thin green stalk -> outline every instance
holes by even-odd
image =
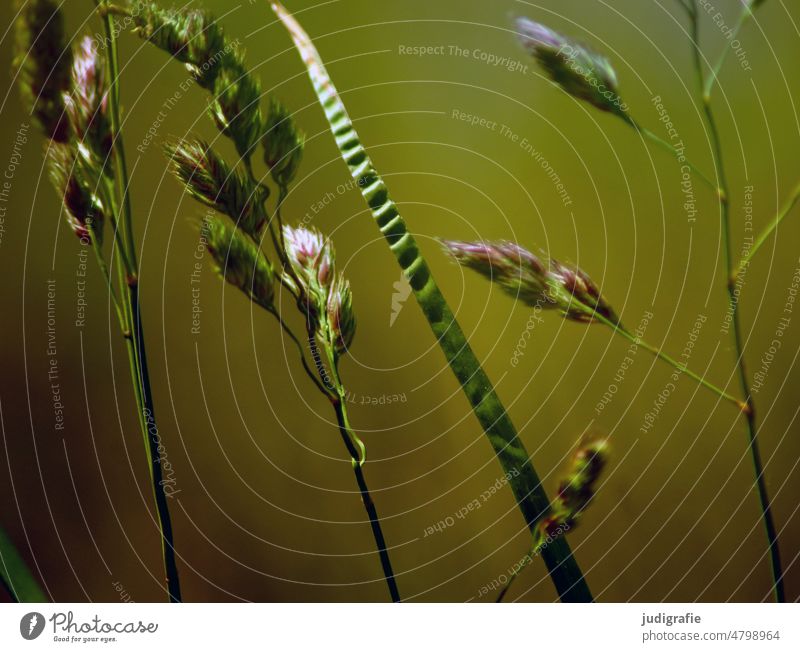
[[[46,595],[4,529],[0,526],[0,580],[13,600],[22,603],[35,603],[48,602]]]
[[[115,177],[124,212],[121,218],[124,228],[124,237],[126,241],[126,252],[133,268],[137,269],[137,257],[134,237],[133,233],[131,201],[129,191],[129,178],[120,118],[120,94],[118,50],[110,12],[102,12],[102,16],[108,44],[108,60],[110,72],[110,88],[109,107],[110,119],[113,135],[113,155],[116,173]]]
[[[167,589],[170,602],[178,603],[182,601],[174,544],[174,538],[167,497],[164,487],[163,469],[161,464],[162,450],[161,438],[157,427],[144,340],[144,332],[141,318],[138,291],[138,281],[134,280],[129,285],[130,308],[133,321],[133,337],[141,382],[141,408],[145,421],[145,429],[143,434],[147,448],[150,463],[149,467],[161,538],[162,555]]]
[[[730,44],[726,44],[726,46],[722,52],[717,62],[713,68],[711,73],[705,81],[702,87],[704,97],[710,99],[715,82],[717,81],[722,68],[731,49]],[[731,36],[730,41],[737,39],[738,35],[745,24],[753,15],[752,11],[749,7],[745,6],[742,11],[738,19]]]
[[[400,602],[401,600],[376,507],[371,497],[362,468],[365,460],[365,448],[363,443],[355,433],[350,424],[346,406],[346,393],[338,369],[338,357],[329,347],[325,346],[329,367],[331,372],[335,393],[325,392],[334,407],[340,434],[351,458],[353,470],[365,510],[367,514],[392,602]],[[328,380],[320,358],[314,356],[322,383],[327,386]],[[314,332],[309,325],[309,341],[312,347],[316,347]]]
[[[743,402],[715,385],[711,383],[692,371],[685,365],[677,361],[673,358],[656,347],[637,337],[620,324],[616,323],[606,318],[599,313],[595,313],[594,319],[612,328],[614,332],[621,335],[628,340],[651,353],[656,357],[667,363],[679,371],[713,392],[722,398],[733,403],[742,411],[746,411],[747,407]]]
[[[526,554],[518,563],[516,568],[509,573],[508,579],[496,598],[495,602],[501,603],[510,589],[513,583],[525,568],[533,559],[538,554],[540,545],[538,536],[534,538],[534,543]]]
[[[666,151],[679,161],[681,156],[677,149],[648,129],[644,127],[631,117],[630,123],[640,134]],[[696,166],[688,159],[684,158],[684,162],[696,176],[717,193],[721,192],[720,188],[715,182],[710,179]]]
[[[318,380],[314,372],[309,365],[306,358],[303,345],[275,308],[266,309],[277,319],[282,329],[292,341],[296,344],[301,361],[305,372],[322,394],[331,399],[336,396]]]
[[[272,2],[271,7],[289,32],[307,69],[313,86],[341,154],[370,209],[374,219],[410,284],[416,299],[430,325],[450,367],[462,388],[506,475],[519,507],[531,532],[535,532],[539,521],[550,512],[550,501],[531,462],[530,457],[506,411],[434,279],[426,262],[359,139],[343,104],[312,42],[297,22],[279,2]],[[541,553],[557,592],[563,601],[591,602],[592,595],[565,537],[559,537]]]
[[[757,426],[755,418],[755,408],[750,388],[744,356],[744,351],[735,282],[733,282],[733,262],[731,248],[729,195],[720,134],[716,122],[709,95],[706,91],[699,40],[699,22],[697,16],[697,5],[695,0],[695,11],[692,21],[692,42],[696,72],[700,89],[703,93],[702,102],[713,145],[712,153],[720,184],[724,194],[720,196],[720,203],[725,266],[728,281],[726,286],[732,313],[732,329],[741,390],[747,408],[744,412],[747,424],[748,445],[756,479],[756,485],[763,523],[767,537],[773,583],[773,591],[776,602],[785,602],[785,593],[782,566],[777,533],[771,509],[757,437]]]
[[[181,602],[181,594],[174,548],[174,539],[164,484],[161,462],[161,439],[157,428],[145,347],[138,288],[138,269],[135,242],[133,234],[131,201],[128,189],[129,181],[120,120],[119,71],[118,50],[110,12],[102,10],[100,3],[96,1],[103,23],[108,45],[108,60],[110,76],[109,110],[113,142],[113,154],[118,196],[123,208],[120,214],[117,202],[113,202],[114,224],[116,243],[115,251],[126,269],[119,265],[121,292],[125,293],[127,301],[125,316],[127,325],[126,342],[145,449],[148,456],[148,465],[156,508],[167,592],[170,602]],[[124,229],[124,236],[120,237],[120,228]]]
[[[731,281],[734,285],[739,277],[750,263],[752,258],[778,227],[783,220],[791,211],[800,199],[800,184],[798,184],[791,193],[790,197],[781,209],[769,224],[757,237],[753,245],[742,258],[734,271],[731,275]]]
[[[369,519],[373,535],[378,552],[384,576],[388,587],[392,602],[400,602],[401,600],[394,573],[388,553],[378,514],[364,477],[363,467],[359,460],[359,452],[353,442],[357,439],[350,425],[344,399],[341,395],[332,401],[336,412],[340,433],[351,457],[353,471],[357,482],[362,500]]]
[[[105,281],[107,287],[117,315],[121,330],[124,332],[126,328],[126,323],[123,311],[117,296],[117,293],[112,282],[108,268],[93,227],[89,225],[89,235],[96,260]]]

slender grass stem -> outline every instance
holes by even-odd
[[[538,555],[540,545],[539,540],[540,536],[536,535],[533,544],[527,553],[518,563],[515,569],[511,570],[507,581],[496,597],[495,602],[499,603],[503,601],[506,595],[514,582],[519,576],[524,568],[532,561],[534,557]]]
[[[157,427],[144,340],[144,331],[142,326],[138,293],[138,282],[134,281],[130,286],[129,296],[133,321],[133,333],[141,380],[142,411],[145,421],[144,439],[149,454],[151,478],[161,537],[162,554],[168,595],[170,602],[181,602],[182,598],[175,554],[173,530],[168,505],[168,498],[164,490],[163,471],[161,463],[162,449],[161,438]]]
[[[275,308],[267,309],[278,321],[282,329],[292,341],[296,344],[301,362],[305,372],[315,385],[320,392],[330,399],[334,398],[336,395],[333,393],[321,383],[307,361],[304,348],[298,337],[294,333]]]
[[[11,597],[15,602],[26,603],[48,602],[46,595],[4,529],[0,526],[0,581]]]
[[[735,404],[742,411],[746,411],[748,408],[742,401],[713,384],[689,369],[687,366],[679,362],[656,347],[636,336],[620,324],[617,324],[596,312],[594,319],[612,328],[614,332],[624,337],[624,338],[641,347],[679,371],[697,382],[704,387],[711,390],[720,397]]]
[[[641,125],[631,117],[630,122],[635,129],[643,136],[679,160],[681,159],[681,155],[679,151],[669,143],[661,138],[651,131]],[[684,158],[683,161],[697,177],[716,193],[720,193],[722,191],[717,184],[709,178],[695,165],[689,160]]]
[[[122,307],[117,296],[117,293],[110,276],[109,270],[98,241],[97,235],[93,227],[89,226],[89,235],[93,251],[99,268],[103,276],[118,318],[119,324],[122,331],[126,332],[126,322]]]
[[[359,460],[359,451],[353,442],[358,440],[350,426],[344,399],[341,395],[332,402],[336,412],[340,433],[351,458],[353,471],[357,482],[364,507],[367,513],[375,542],[378,551],[383,572],[389,591],[392,602],[400,602],[400,596],[377,511],[369,491],[363,471],[363,467]]]
[[[113,134],[113,146],[112,150],[115,166],[115,178],[117,185],[118,193],[123,209],[123,213],[120,217],[124,228],[125,252],[128,257],[133,270],[137,270],[137,257],[134,237],[133,233],[131,201],[129,191],[129,178],[120,118],[120,103],[119,60],[117,43],[110,13],[106,13],[102,16],[108,42],[108,61],[110,73],[109,86],[110,86],[109,109],[111,126]]]
[[[340,434],[351,458],[352,466],[363,504],[368,516],[374,540],[378,551],[381,564],[392,602],[401,602],[400,596],[377,511],[368,488],[363,471],[363,466],[366,455],[364,444],[355,433],[350,424],[346,406],[346,393],[338,369],[338,355],[329,347],[325,345],[329,366],[335,386],[336,394],[331,400],[336,413]],[[309,332],[309,340],[314,341],[313,333]],[[321,378],[325,383],[325,376]]]
[[[800,199],[800,184],[798,184],[792,192],[788,200],[769,224],[757,237],[753,245],[742,258],[731,275],[731,283],[735,284],[739,276],[743,273],[745,268],[749,265],[753,257],[762,246],[771,236],[783,220],[793,209]]]
[[[728,54],[732,49],[730,42],[736,40],[741,30],[748,20],[753,16],[753,12],[748,6],[744,6],[735,26],[733,32],[712,71],[703,84],[703,96],[710,99],[715,83],[727,58]]]
[[[726,285],[729,303],[732,311],[732,329],[739,380],[744,401],[747,408],[744,412],[747,424],[748,446],[754,470],[758,497],[763,523],[767,537],[772,577],[773,592],[776,602],[785,602],[785,593],[782,566],[777,534],[771,509],[757,437],[757,428],[755,410],[746,369],[736,286],[732,279],[734,273],[730,232],[730,205],[727,179],[725,171],[721,137],[715,118],[704,76],[699,40],[699,25],[696,0],[695,11],[692,20],[692,44],[694,64],[700,90],[703,94],[702,99],[703,109],[712,140],[712,152],[717,173],[723,193],[720,197],[720,208],[725,266],[728,281]],[[715,70],[713,80],[720,70]]]
[[[142,434],[148,459],[148,466],[156,509],[167,592],[170,602],[181,602],[181,594],[175,555],[173,531],[168,506],[168,498],[165,492],[161,462],[161,440],[156,423],[145,345],[138,288],[138,267],[132,221],[132,214],[127,167],[120,122],[119,67],[117,42],[110,11],[104,11],[105,5],[95,0],[103,22],[107,43],[110,78],[109,109],[113,143],[113,155],[118,196],[117,200],[112,202],[113,224],[115,235],[115,251],[119,261],[118,269],[120,289],[126,296],[126,307],[123,311],[127,327],[126,338],[129,361]],[[118,210],[121,202],[122,211]]]

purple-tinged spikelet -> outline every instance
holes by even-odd
[[[587,274],[578,268],[566,265],[554,259],[550,259],[550,269],[547,274],[550,288],[549,293],[555,303],[561,311],[563,316],[574,321],[585,322],[591,322],[596,315],[600,315],[613,323],[617,323],[618,319],[611,307],[604,298],[596,285]]]
[[[173,173],[195,199],[229,216],[239,228],[255,239],[259,239],[267,220],[264,204],[269,195],[269,189],[264,185],[250,181],[244,174],[231,168],[206,142],[195,138],[188,138],[167,143],[164,148]]]
[[[14,68],[19,70],[20,92],[25,106],[31,113],[37,125],[47,137],[57,142],[67,142],[70,136],[68,123],[65,117],[63,95],[70,88],[70,72],[72,64],[72,53],[65,35],[64,19],[58,2],[51,0],[22,0],[16,28]]]
[[[98,244],[102,244],[103,236],[103,227],[105,219],[103,205],[95,193],[97,181],[87,168],[86,162],[76,157],[75,153],[70,146],[58,143],[51,143],[47,152],[47,165],[50,178],[64,205],[68,224],[78,238],[90,240],[92,236],[96,237]]]
[[[551,258],[549,268],[534,254],[512,242],[475,242],[443,241],[444,248],[461,265],[476,271],[497,284],[510,295],[521,300],[528,305],[537,306],[541,309],[558,309],[566,319],[582,322],[591,322],[598,314],[615,323],[617,317],[592,280],[580,269],[563,264]]]
[[[317,230],[300,227],[284,226],[283,237],[286,256],[292,271],[291,275],[287,275],[287,281],[297,292],[300,306],[306,315],[309,328],[338,354],[344,353],[351,345],[355,332],[356,323],[352,305],[352,295],[349,282],[335,270],[335,253],[332,243]]]
[[[557,507],[556,512],[561,512],[564,518],[573,521],[588,505],[594,496],[599,478],[606,465],[609,446],[608,441],[604,439],[599,439],[586,442],[579,447],[573,456],[570,471],[560,482],[556,503]]]
[[[541,24],[521,16],[516,21],[516,27],[521,44],[536,60],[551,79],[571,95],[587,102],[599,109],[617,115],[630,122],[626,106],[619,96],[616,73],[610,63],[605,57]]]
[[[334,273],[334,252],[331,244],[318,230],[301,227],[293,227],[287,225],[283,226],[283,243],[287,260],[291,268],[290,282],[295,288],[309,321],[315,328],[319,326],[321,317],[327,310],[327,297]]]
[[[553,501],[550,514],[540,521],[538,528],[538,546],[544,546],[551,539],[559,536],[564,532],[575,526],[581,513],[586,509],[594,497],[599,479],[607,463],[609,447],[607,439],[597,439],[582,443],[573,455],[569,472],[560,480],[558,493]]]
[[[102,163],[109,157],[113,143],[113,137],[108,110],[108,83],[106,77],[104,62],[90,37],[84,37],[75,49],[72,71],[71,93],[64,95],[66,110],[73,132],[83,146]]]
[[[329,330],[329,339],[339,354],[346,352],[352,343],[355,334],[356,326],[355,316],[352,305],[352,294],[349,282],[340,273],[335,279],[329,291],[327,302],[327,319]]]

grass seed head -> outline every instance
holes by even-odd
[[[602,472],[606,466],[609,446],[608,441],[604,439],[600,439],[587,442],[581,445],[573,456],[569,472],[560,482],[558,494],[554,506],[554,511],[558,519],[563,523],[572,523],[582,511],[586,509],[596,492],[596,487]]]
[[[240,156],[249,157],[255,148],[263,132],[263,119],[259,103],[261,95],[260,83],[244,67],[242,56],[238,52],[230,57],[225,57],[218,76],[215,81],[210,113],[219,131],[232,140]]]
[[[64,96],[67,114],[73,133],[83,146],[81,152],[89,151],[100,164],[109,158],[113,144],[113,135],[108,110],[108,96],[109,90],[104,61],[91,38],[87,36],[82,39],[75,49],[70,92]]]
[[[534,58],[550,78],[572,96],[585,101],[599,109],[619,116],[629,122],[626,106],[619,97],[616,73],[610,63],[605,57],[541,24],[520,16],[515,23],[521,44]]]
[[[279,186],[287,187],[294,178],[302,158],[305,136],[297,127],[289,111],[277,100],[271,97],[262,139],[265,164],[269,167],[272,177]]]
[[[193,197],[204,204],[229,216],[239,228],[256,239],[259,239],[267,220],[263,206],[269,195],[268,188],[258,183],[253,183],[241,172],[234,170],[205,142],[195,138],[189,138],[176,141],[168,142],[164,148],[170,163],[170,169]]]
[[[243,233],[224,218],[213,216],[206,219],[204,223],[205,245],[215,264],[218,273],[229,283],[238,288],[256,304],[267,309],[273,308],[275,275],[271,265],[259,248]]]
[[[68,224],[78,238],[91,240],[92,236],[96,237],[98,244],[102,245],[105,218],[103,205],[95,193],[98,180],[85,161],[77,157],[74,150],[71,146],[55,142],[50,144],[47,151],[47,166],[50,178],[64,205]]]
[[[219,61],[226,48],[223,30],[210,13],[200,10],[165,10],[151,2],[137,2],[132,4],[131,13],[135,26],[134,31],[141,37],[186,65],[200,86],[208,90],[212,89],[219,70]]]
[[[61,143],[67,142],[70,136],[68,123],[64,115],[64,105],[63,94],[70,89],[70,73],[72,65],[72,52],[66,39],[64,21],[59,2],[52,0],[18,0],[21,6],[15,27],[16,31],[14,61],[14,69],[19,71],[20,92],[26,109],[30,112],[37,126],[48,138]]]
[[[352,305],[352,294],[349,282],[340,273],[335,279],[329,291],[327,302],[327,321],[329,329],[329,341],[339,355],[346,352],[351,345],[354,338],[356,327],[356,320]]]
[[[536,306],[542,309],[558,309],[566,319],[587,323],[593,321],[596,315],[600,315],[616,323],[617,318],[593,281],[580,269],[563,264],[553,259],[549,263],[549,268],[533,253],[512,242],[473,242],[443,241],[444,248],[459,264],[476,271],[501,287],[505,292],[531,306]]]
[[[349,281],[335,271],[335,252],[331,241],[317,230],[301,227],[291,227],[286,225],[283,231],[283,240],[287,259],[292,269],[291,284],[297,292],[300,306],[306,315],[309,328],[338,355],[344,353],[351,345],[355,334],[356,322],[352,304],[352,294]]]
[[[236,43],[227,39],[224,31],[211,14],[205,11],[182,9],[166,11],[149,2],[136,2],[131,9],[137,34],[186,65],[199,85],[212,94],[209,112],[219,130],[233,141],[240,156],[249,158],[263,132],[263,118],[259,104],[261,93],[260,82],[248,72],[244,62],[244,55]]]
[[[327,309],[327,297],[334,275],[334,259],[335,255],[332,245],[318,230],[301,227],[293,227],[286,225],[283,228],[283,241],[288,262],[292,269],[292,276],[294,280],[302,306],[305,310],[310,324],[317,329]]]

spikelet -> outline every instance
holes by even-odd
[[[227,219],[211,215],[204,220],[203,231],[205,246],[214,261],[218,273],[229,283],[238,288],[255,303],[260,306],[269,309],[273,307],[275,275],[271,265],[262,252],[246,235],[229,223]]]
[[[294,178],[302,158],[305,136],[296,126],[288,110],[276,99],[271,97],[262,139],[265,163],[269,168],[274,181],[280,186],[285,187],[289,185]]]
[[[95,236],[98,244],[102,246],[105,217],[103,205],[95,193],[97,179],[85,161],[77,157],[74,150],[71,146],[55,142],[50,144],[47,153],[47,166],[50,179],[63,202],[69,226],[80,240],[89,239]]]
[[[52,0],[17,0],[21,6],[16,25],[14,68],[19,70],[20,91],[24,105],[31,114],[37,126],[48,138],[61,143],[67,142],[70,136],[68,123],[65,117],[63,95],[70,87],[70,73],[72,65],[72,52],[66,39],[64,21],[59,2]]]
[[[575,526],[579,515],[588,507],[596,492],[597,483],[607,463],[609,445],[607,439],[595,439],[582,443],[573,455],[569,471],[560,481],[558,493],[553,502],[551,514],[540,522],[539,533],[541,542]]]
[[[558,309],[566,319],[587,323],[593,321],[598,314],[616,324],[618,319],[594,282],[580,269],[566,265],[554,259],[549,260],[549,268],[534,254],[515,243],[505,242],[488,243],[477,242],[442,241],[444,248],[459,264],[476,271],[497,284],[510,295],[521,300],[528,305],[546,309]]]
[[[244,174],[234,170],[204,141],[194,138],[187,138],[182,140],[168,142],[165,146],[165,152],[169,160],[172,173],[179,179],[191,196],[208,206],[229,216],[239,228],[255,239],[259,240],[267,219],[263,204],[269,196],[269,189],[261,184],[253,184]]]
[[[523,17],[516,19],[516,28],[521,43],[536,60],[550,78],[572,96],[585,101],[599,109],[612,113],[630,122],[626,106],[619,96],[616,73],[607,59],[584,46],[538,23]]]
[[[87,36],[83,38],[75,48],[71,79],[70,93],[64,96],[66,110],[72,130],[82,146],[81,152],[95,158],[94,163],[104,163],[109,157],[113,144],[113,137],[108,110],[108,86],[103,59],[97,50],[91,38]]]
[[[335,253],[332,243],[317,230],[300,227],[291,227],[287,225],[282,232],[286,256],[292,272],[286,279],[298,294],[300,307],[306,315],[309,328],[338,355],[344,353],[352,343],[356,324],[352,304],[352,295],[349,283],[343,276],[335,271]]]
[[[150,2],[136,2],[131,10],[137,34],[186,65],[199,85],[210,92],[212,97],[209,112],[219,130],[233,141],[240,156],[249,158],[263,133],[263,119],[259,103],[261,95],[260,82],[247,72],[242,51],[235,42],[230,42],[211,14],[203,11],[182,9],[167,11]]]

